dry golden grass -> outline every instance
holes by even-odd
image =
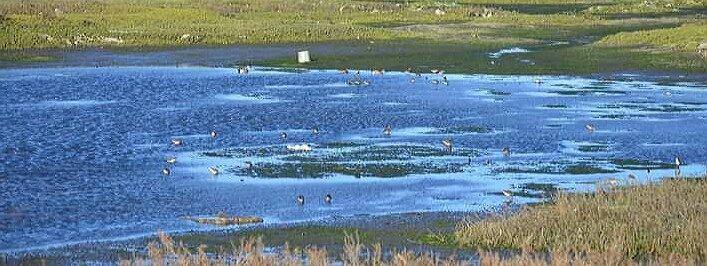
[[[528,208],[513,217],[487,220],[480,222],[464,222],[459,225],[456,235],[457,241],[464,246],[488,249],[507,249],[568,254],[586,254],[599,253],[620,258],[639,260],[651,258],[673,258],[680,257],[705,261],[707,253],[707,179],[669,179],[659,184],[652,184],[613,189],[586,194],[560,194],[552,204]]]

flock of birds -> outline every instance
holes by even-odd
[[[347,85],[358,86],[362,86],[371,85],[370,81],[361,78],[360,71],[356,71],[353,78],[347,81]],[[449,86],[449,80],[444,74],[444,70],[438,69],[431,69],[430,72],[435,75],[442,75],[442,80],[437,79],[433,79],[429,82],[434,85],[444,84]],[[296,144],[294,145],[287,145],[286,149],[291,152],[310,152],[313,148],[306,144]],[[453,148],[453,139],[449,137],[441,141],[441,143],[445,151],[451,153]],[[676,156],[674,161],[675,167],[675,175],[679,177],[680,171],[680,165],[683,164],[680,158]],[[502,190],[501,194],[505,196],[507,203],[513,201],[513,192],[510,190]],[[251,66],[239,66],[235,71],[240,74],[246,74],[250,72],[252,68]],[[388,123],[383,129],[383,136],[391,136],[393,132],[392,124]],[[206,168],[212,176],[217,176],[221,173],[216,166]],[[593,124],[589,123],[584,126],[588,133],[594,133],[598,128]],[[178,137],[171,140],[172,146],[179,146],[184,145],[184,141]],[[246,161],[242,167],[248,171],[253,171],[255,166],[252,162]],[[604,181],[605,184],[612,186],[618,185],[618,180],[614,178],[609,178]],[[298,195],[295,200],[299,206],[306,204],[304,195]],[[385,74],[385,69],[372,69],[371,74],[375,76]],[[410,83],[416,83],[417,79],[423,78],[419,71],[411,78]],[[511,155],[511,151],[509,147],[504,147],[502,150],[503,157],[507,157]],[[175,157],[166,158],[166,163],[170,165],[176,164],[177,158]],[[326,204],[332,204],[332,194],[326,194],[324,200]],[[163,176],[169,176],[171,173],[171,168],[167,167],[162,170]],[[311,132],[317,136],[322,131],[317,127],[313,127]],[[636,177],[630,173],[627,178],[629,183],[636,181]],[[212,139],[216,139],[219,134],[215,131],[211,131],[209,135]],[[349,74],[350,70],[345,68],[337,70],[341,74]],[[280,139],[286,140],[288,136],[286,132],[280,132]],[[541,84],[545,82],[538,78],[533,81],[537,84]],[[408,68],[404,72],[408,74],[413,74],[412,69]],[[651,169],[646,167],[646,171],[650,174]],[[489,159],[486,164],[492,164]],[[471,163],[471,157],[468,162]]]

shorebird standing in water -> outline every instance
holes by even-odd
[[[287,139],[287,135],[288,136],[286,132],[282,132],[281,134],[280,132],[280,138],[283,140]]]
[[[254,166],[254,164],[250,161],[244,161],[243,164],[243,168],[246,170],[252,170],[252,169]]]
[[[390,136],[392,133],[392,126],[389,122],[387,125],[386,123],[385,129],[384,127],[383,134],[386,136]]]
[[[444,85],[448,85],[449,84],[448,80],[446,76],[444,76],[443,79],[443,83]]]
[[[506,198],[505,202],[508,203],[509,203],[513,201],[513,195],[511,190],[503,190],[502,193]]]
[[[325,203],[327,204],[331,204],[332,202],[332,198],[331,194],[326,194],[325,199]]]
[[[681,171],[680,166],[682,163],[682,162],[678,156],[676,156],[675,159],[675,164],[676,168],[675,171],[675,175],[676,177],[680,175]]]
[[[165,161],[166,163],[171,164],[175,164],[177,162],[177,158],[175,157],[169,157],[171,158],[167,158]]]
[[[171,170],[169,168],[165,168],[162,170],[162,174],[165,176],[169,176],[171,174]]]
[[[444,146],[446,151],[451,153],[452,151],[453,141],[451,137],[448,137],[442,141],[443,146]]]
[[[179,146],[184,144],[183,140],[180,138],[175,138],[171,140],[171,144],[174,146]]]
[[[312,130],[312,132],[314,135],[318,135],[320,133],[320,129],[318,127],[314,127]]]
[[[590,133],[592,133],[596,131],[596,129],[595,125],[591,124],[587,124],[586,126],[585,124],[585,129]]]
[[[438,69],[431,69],[431,73],[433,74],[437,74],[442,75],[444,72],[444,70]]]
[[[300,205],[304,205],[305,203],[305,197],[302,195],[298,195],[296,199],[296,200],[299,206]]]
[[[510,156],[511,152],[511,151],[509,147],[504,147],[502,150],[503,155],[507,157]]]
[[[212,130],[210,133],[211,138],[214,138],[215,139],[218,135],[216,131]]]
[[[208,168],[209,172],[213,175],[211,176],[217,176],[219,175],[219,171],[218,168],[214,167],[210,167]]]

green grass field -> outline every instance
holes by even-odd
[[[8,0],[0,2],[0,61],[32,61],[43,53],[35,49],[58,48],[80,49],[85,47],[158,49],[170,47],[306,43],[338,41],[351,42],[368,48],[369,52],[361,55],[314,57],[318,60],[307,66],[313,68],[381,68],[402,70],[408,67],[440,66],[454,72],[471,72],[525,74],[589,73],[628,70],[666,70],[703,73],[707,70],[706,60],[697,54],[697,46],[707,41],[705,30],[705,2],[692,0],[656,1],[622,0],[618,1],[579,0],[573,1],[538,0],[380,1],[331,0],[318,2],[277,0],[254,1],[238,0],[205,0],[197,1],[175,0],[90,0],[68,1],[32,0]],[[509,55],[491,61],[486,54],[499,49],[514,46],[526,47],[535,51],[522,56]],[[294,58],[281,58],[256,63],[278,66],[295,66]],[[563,42],[565,45],[546,45],[550,42]]]

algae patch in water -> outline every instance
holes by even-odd
[[[464,169],[459,164],[439,165],[428,163],[387,163],[377,164],[373,163],[363,164],[308,163],[284,163],[280,164],[272,163],[261,164],[254,170],[257,176],[263,178],[320,178],[338,174],[357,177],[382,177],[386,178],[395,177],[400,177],[412,174],[441,173],[460,172]]]

